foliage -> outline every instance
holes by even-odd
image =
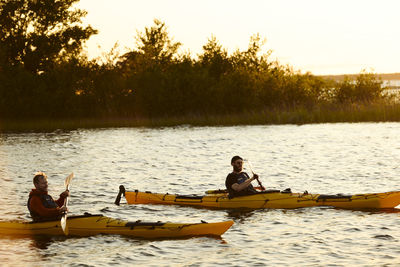
[[[0,0],[0,32],[0,119],[21,119],[42,118],[46,119],[95,118],[135,118],[139,120],[154,120],[187,116],[191,118],[242,118],[240,114],[261,114],[253,121],[262,122],[269,113],[278,117],[272,121],[280,122],[281,114],[293,114],[283,121],[309,121],[304,117],[308,110],[318,119],[320,109],[328,110],[334,105],[355,107],[359,104],[387,102],[382,93],[381,83],[373,73],[362,72],[355,80],[347,79],[341,82],[336,82],[306,73],[301,73],[270,59],[271,50],[263,50],[265,42],[258,34],[251,37],[247,49],[229,54],[218,41],[215,36],[211,36],[203,47],[203,51],[195,58],[188,53],[178,54],[180,43],[172,40],[164,23],[154,19],[154,24],[137,33],[135,47],[120,57],[115,47],[101,59],[90,60],[82,53],[82,43],[96,32],[90,26],[82,27],[80,19],[86,12],[71,9],[72,4],[78,0],[17,0],[13,1]]]
[[[36,73],[49,70],[58,62],[78,55],[81,51],[82,47],[82,43],[98,31],[88,26],[84,28],[81,25],[81,17],[85,16],[87,12],[77,9],[72,11],[71,6],[79,0],[1,0],[0,5],[0,48],[4,51],[2,63],[11,66],[22,65],[26,70]]]
[[[378,79],[376,75],[362,71],[359,76],[356,77],[356,80],[351,80],[347,75],[344,80],[344,81],[338,84],[336,92],[336,100],[342,103],[347,102],[351,103],[360,102],[368,103],[376,101],[383,97],[382,92],[382,81]]]

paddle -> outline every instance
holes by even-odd
[[[125,191],[126,191],[124,186],[122,185],[120,185],[119,190],[119,192],[114,203],[117,205],[120,205],[121,196],[124,195],[125,197]]]
[[[63,231],[65,235],[68,235],[68,229],[66,224],[67,216],[67,212],[65,212],[62,217],[61,220],[61,226]],[[67,176],[64,182],[65,187],[66,185],[66,190],[69,190],[69,186],[71,181],[74,176],[74,175],[72,172],[71,174]],[[68,203],[68,198],[67,196],[64,200],[64,206],[67,207]]]
[[[243,160],[247,162],[250,169],[254,177],[255,173],[255,171],[254,173],[253,168],[251,162],[248,160]],[[265,190],[265,186],[264,188],[263,186],[258,177],[258,175],[256,179],[258,183],[260,188],[262,189],[260,190]]]

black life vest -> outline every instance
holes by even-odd
[[[257,193],[257,192],[251,184],[246,188],[240,191],[239,192],[234,190],[231,186],[235,183],[241,184],[245,181],[250,178],[248,174],[246,172],[236,173],[233,172],[228,175],[226,182],[226,186],[228,191],[228,196],[230,199],[234,197],[241,196],[252,195]]]

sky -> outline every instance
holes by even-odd
[[[135,49],[137,32],[153,25],[153,20],[158,19],[164,22],[173,41],[182,43],[180,52],[190,52],[194,57],[202,53],[202,48],[213,35],[220,43],[230,54],[238,49],[242,51],[246,50],[251,36],[258,33],[263,38],[267,38],[262,52],[273,51],[270,58],[291,66],[296,70],[303,72],[310,72],[315,75],[360,73],[363,69],[376,73],[389,73],[400,72],[400,1],[393,0],[226,0],[81,0],[76,6],[89,12],[83,21],[99,31],[97,35],[91,37],[86,44],[90,59],[110,51],[114,44],[118,41],[120,53]]]

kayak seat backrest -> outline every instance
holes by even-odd
[[[291,188],[286,188],[285,190],[281,191],[281,193],[292,193]]]
[[[334,195],[319,195],[317,199],[317,203],[319,201],[334,200],[335,199],[346,200],[350,201],[352,197],[352,195],[347,195],[338,194]]]

